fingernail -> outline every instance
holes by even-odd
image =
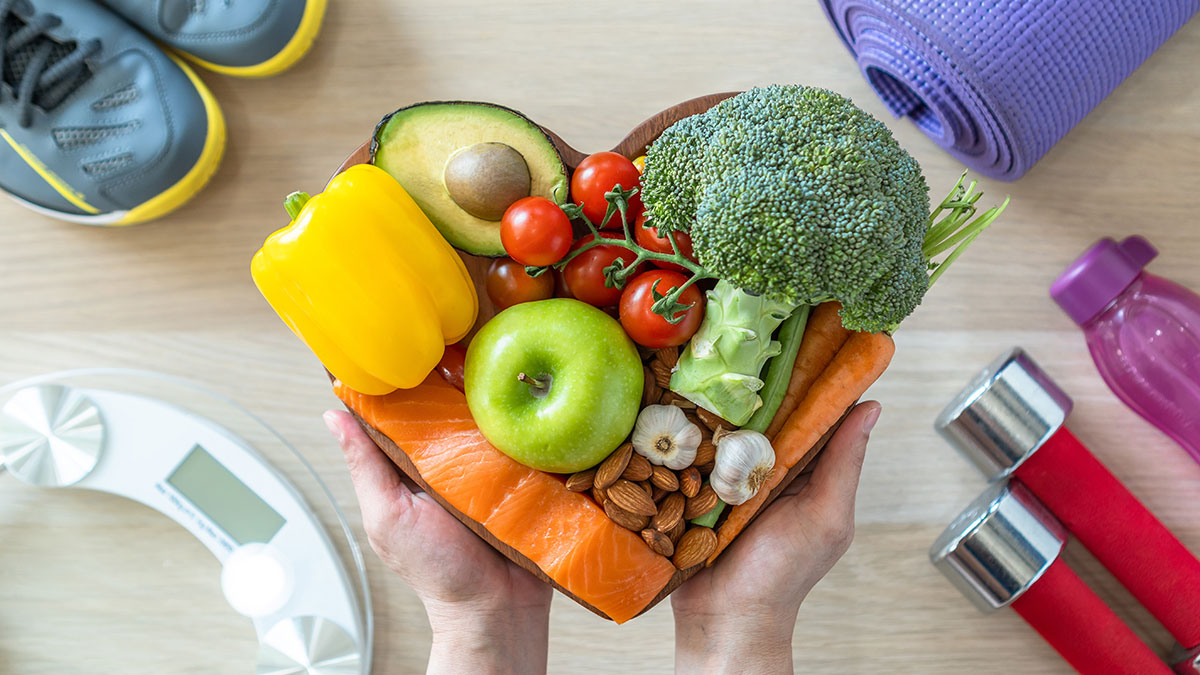
[[[331,433],[332,433],[339,443],[344,442],[344,435],[342,430],[337,421],[337,417],[333,410],[324,412],[323,419]]]
[[[862,429],[864,434],[869,434],[875,426],[880,416],[882,408],[877,404],[873,409],[868,412],[865,417],[862,424]]]

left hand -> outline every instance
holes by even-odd
[[[463,672],[532,672],[545,669],[548,617],[552,588],[511,562],[468,529],[427,494],[406,483],[398,469],[370,439],[351,415],[342,411],[328,411],[324,418],[342,447],[361,508],[364,528],[372,548],[416,593],[426,608],[434,634],[434,647],[430,662],[430,671]],[[472,654],[490,658],[490,664],[471,659]]]

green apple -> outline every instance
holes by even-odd
[[[638,415],[644,382],[643,367],[636,348],[617,321],[602,311],[578,300],[559,298],[518,304],[506,309],[487,322],[470,343],[465,360],[465,392],[470,410],[483,435],[498,449],[524,465],[547,472],[572,473],[597,465],[628,437]]]

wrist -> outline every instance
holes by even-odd
[[[536,673],[545,671],[546,649],[548,638],[548,611],[544,610],[476,606],[465,602],[451,605],[428,604],[427,611],[432,631],[432,643],[428,673]]]
[[[733,673],[746,672],[750,669],[757,673],[793,673],[792,654],[792,638],[797,613],[786,614],[773,612],[756,615],[702,615],[676,612],[676,672]]]

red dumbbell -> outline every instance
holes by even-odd
[[[929,553],[933,563],[965,595],[983,611],[993,611],[1009,605],[1082,675],[1170,675],[1167,666],[1115,615],[1059,557],[1068,535],[1062,525],[1020,484],[997,483],[982,494],[940,536]]]
[[[1072,407],[1072,401],[1021,348],[1014,348],[991,364],[941,413],[936,424],[938,431],[992,481],[1015,480],[1024,485],[1172,634],[1188,655],[1175,666],[1178,673],[1200,673],[1200,561],[1066,428],[1065,421]]]

